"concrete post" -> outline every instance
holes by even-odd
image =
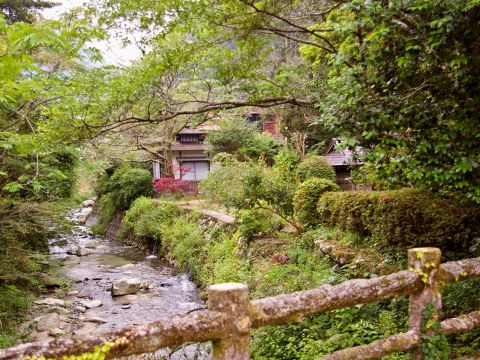
[[[230,334],[226,334],[225,338],[219,339],[212,342],[212,360],[249,360],[249,343],[251,323],[250,310],[250,302],[248,288],[246,285],[237,283],[226,283],[222,284],[213,285],[208,288],[208,300],[207,305],[210,310],[222,312],[226,314],[227,318],[231,325]]]
[[[440,288],[440,268],[441,252],[439,248],[414,248],[408,250],[408,258],[409,270],[419,273],[424,284],[424,288],[418,292],[410,295],[409,310],[410,329],[420,340],[418,348],[413,355],[414,360],[418,360],[423,358],[422,353],[421,331],[422,313],[427,305],[431,303],[435,304],[433,316],[433,320],[438,320],[438,312],[441,310],[442,304]]]

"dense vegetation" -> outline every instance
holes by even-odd
[[[298,237],[281,234],[274,242],[262,241],[244,242],[242,228],[227,230],[220,225],[206,227],[197,213],[186,213],[174,205],[161,200],[138,198],[126,214],[122,230],[123,236],[135,236],[160,243],[159,252],[180,264],[183,269],[188,269],[198,284],[204,289],[209,284],[225,282],[240,282],[248,284],[252,298],[257,298],[307,289],[326,283],[335,284],[351,278],[370,276],[398,270],[398,265],[393,266],[387,254],[370,254],[358,246],[355,250],[358,257],[368,257],[368,261],[347,264],[333,272],[332,257],[320,255],[314,248],[314,241],[324,238],[327,233],[324,229],[309,231]],[[251,351],[253,359],[316,359],[320,355],[346,347],[364,344],[407,329],[408,300],[403,297],[374,304],[363,305],[310,317],[297,324],[268,328],[254,332]],[[444,289],[444,309],[450,316],[466,311],[473,311],[478,305],[479,281],[470,281],[449,286]],[[453,351],[458,355],[472,354],[475,349],[469,342],[478,340],[478,331],[449,339]],[[408,355],[392,355],[384,359],[407,359]],[[328,236],[338,237],[338,233],[330,232]]]
[[[42,19],[40,10],[54,6],[54,2],[37,0],[0,0],[0,347],[16,342],[14,327],[29,306],[29,293],[39,291],[39,277],[49,270],[45,255],[47,240],[53,236],[60,202],[75,195],[81,171],[103,173],[96,186],[102,211],[100,233],[114,216],[125,212],[122,234],[160,243],[160,251],[190,270],[200,285],[237,280],[248,284],[254,297],[294,291],[356,277],[366,277],[396,271],[403,263],[407,247],[433,245],[441,247],[448,259],[479,256],[480,152],[479,124],[480,66],[480,2],[476,0],[342,0],[216,0],[186,1],[100,0],[52,20]],[[258,331],[251,344],[255,359],[309,359],[341,347],[362,344],[405,329],[406,301],[396,299],[312,317],[298,324]],[[185,214],[176,207],[152,199],[152,176],[146,165],[154,158],[167,168],[175,136],[184,126],[219,125],[219,129],[208,134],[215,165],[201,185],[201,195],[231,211],[239,219],[235,230],[205,229],[198,214]],[[362,166],[353,172],[355,180],[385,191],[339,192],[334,169],[322,155],[332,137],[341,138],[341,146],[349,149]],[[110,36],[134,42],[143,55],[128,67],[106,64],[92,42]],[[455,315],[478,307],[478,280],[445,288],[446,314]],[[467,355],[478,347],[478,331],[449,339],[456,355]],[[259,124],[266,119],[279,119],[284,143],[259,132]],[[367,262],[334,264],[335,254],[354,259],[358,252]],[[315,243],[335,247],[332,254],[318,254]],[[260,122],[245,120],[246,113],[260,115]],[[168,181],[154,188],[169,187]]]

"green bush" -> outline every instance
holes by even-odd
[[[14,285],[0,285],[0,326],[0,349],[13,346],[15,341],[18,336],[15,332],[15,326],[25,319],[26,312],[30,306],[30,299],[27,297],[25,292],[20,290]]]
[[[101,207],[101,215],[98,223],[93,230],[100,234],[104,234],[107,228],[108,223],[112,220],[115,214],[129,209],[134,200],[142,196],[150,196],[153,192],[152,177],[149,170],[138,168],[133,168],[127,165],[114,169],[109,169],[102,175],[98,181],[95,191],[99,199],[99,203]]]
[[[121,232],[122,236],[131,233],[136,236],[152,238],[152,239],[160,241],[163,229],[162,227],[170,225],[173,219],[181,215],[182,213],[181,209],[176,205],[167,203],[162,203],[161,201],[144,197],[140,197],[134,201],[130,209],[126,212],[122,222]]]
[[[419,190],[409,189],[387,191],[369,191],[326,193],[319,199],[318,210],[322,224],[327,226],[336,227],[341,231],[357,232],[366,245],[377,245],[387,247],[400,247],[403,256],[406,247],[427,246],[435,246],[441,248],[445,255],[450,258],[459,258],[469,256],[478,249],[480,212],[479,207],[463,205],[451,199],[443,199]]]
[[[268,233],[272,231],[272,227],[271,222],[272,215],[260,209],[255,209],[251,210],[243,210],[239,211],[237,218],[240,221],[240,225],[238,226],[238,230],[241,236],[244,237],[247,242],[250,242],[256,234],[261,233]]]
[[[311,178],[300,184],[295,193],[294,200],[293,198],[296,219],[306,227],[312,227],[316,225],[320,222],[317,206],[319,200],[322,194],[326,192],[339,190],[338,185],[330,180],[318,178]]]
[[[310,178],[320,178],[335,181],[335,171],[328,161],[324,156],[313,155],[309,155],[304,158],[299,164],[297,168],[297,178],[302,182]]]
[[[140,196],[149,196],[153,193],[152,178],[150,171],[139,168],[133,168],[127,165],[125,165],[116,169],[111,176],[104,176],[99,182],[99,184],[96,190],[99,197],[107,194],[111,194],[111,200],[114,206],[118,210],[124,210],[128,209],[133,201]]]

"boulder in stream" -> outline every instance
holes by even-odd
[[[119,280],[112,283],[112,287],[111,290],[112,296],[119,296],[123,295],[134,294],[140,291],[141,283],[141,281],[137,278],[123,278]]]
[[[38,318],[38,322],[36,327],[37,331],[42,332],[51,330],[59,327],[60,325],[60,318],[59,314],[55,313],[49,313]]]
[[[80,304],[87,308],[87,309],[99,307],[103,305],[103,303],[99,300],[82,300],[84,301],[80,301]]]
[[[82,207],[91,207],[95,206],[95,200],[91,199],[89,199],[82,202]]]
[[[90,254],[90,251],[88,249],[79,247],[76,252],[76,255],[81,257],[82,256],[86,256]]]
[[[44,299],[35,301],[34,303],[37,305],[45,305],[54,307],[55,306],[64,307],[66,304],[64,300],[53,298],[46,298]]]
[[[93,249],[97,248],[98,244],[96,241],[91,241],[89,242],[84,246],[89,249]]]

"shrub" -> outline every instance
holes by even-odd
[[[237,152],[241,148],[246,145],[250,138],[252,138],[257,132],[256,125],[248,122],[243,118],[236,118],[234,119],[228,119],[224,120],[219,123],[219,129],[209,132],[206,138],[207,142],[211,144],[213,148],[211,153],[216,154],[222,152],[233,154]]]
[[[99,197],[103,197],[108,194],[110,198],[109,200],[116,211],[121,210],[127,210],[135,199],[141,196],[150,196],[153,190],[152,181],[152,177],[149,170],[138,168],[133,168],[127,165],[124,165],[114,170],[111,175],[107,172],[99,181],[96,192]]]
[[[154,180],[153,185],[154,191],[159,194],[186,194],[191,193],[195,191],[195,185],[193,182],[181,179],[167,178],[162,178]]]
[[[126,212],[122,222],[121,233],[124,237],[127,233],[131,233],[137,236],[151,238],[158,241],[161,237],[163,227],[170,225],[174,218],[178,217],[182,212],[180,208],[173,204],[163,203],[157,200],[144,197],[140,197],[134,201],[130,209]]]
[[[310,178],[319,178],[326,179],[331,181],[335,181],[335,171],[328,161],[324,156],[313,155],[309,155],[304,158],[300,163],[297,168],[297,178],[302,182]]]
[[[318,178],[311,178],[300,184],[297,189],[293,200],[294,204],[296,218],[306,227],[311,227],[318,224],[320,221],[317,206],[319,200],[322,194],[329,191],[338,191],[339,187],[335,183],[330,180]]]
[[[234,208],[238,210],[250,210],[259,208],[274,214],[295,227],[299,231],[302,227],[294,221],[293,214],[293,204],[292,202],[295,190],[295,183],[290,179],[285,178],[274,168],[267,167],[263,162],[258,162],[250,161],[246,162],[232,161],[229,160],[221,166],[214,168],[201,183],[200,190],[202,195],[212,200],[220,203],[229,208]]]
[[[240,222],[240,225],[238,227],[239,234],[248,242],[252,240],[254,236],[260,233],[270,233],[274,231],[273,217],[272,214],[260,209],[254,209],[252,210],[243,210],[239,211],[237,218]]]
[[[389,247],[402,246],[402,255],[405,247],[426,246],[435,246],[441,248],[447,256],[459,257],[469,255],[469,249],[473,250],[480,235],[477,228],[480,217],[479,207],[463,205],[450,199],[443,199],[419,190],[409,189],[382,191],[377,192],[373,191],[327,193],[320,198],[318,205],[318,210],[322,224],[336,227],[342,231],[350,231],[359,233],[363,241],[367,240],[371,243]]]
[[[279,173],[286,179],[295,177],[295,171],[297,166],[300,161],[300,158],[295,150],[289,147],[285,148],[282,148],[274,158],[274,167],[277,171]]]

